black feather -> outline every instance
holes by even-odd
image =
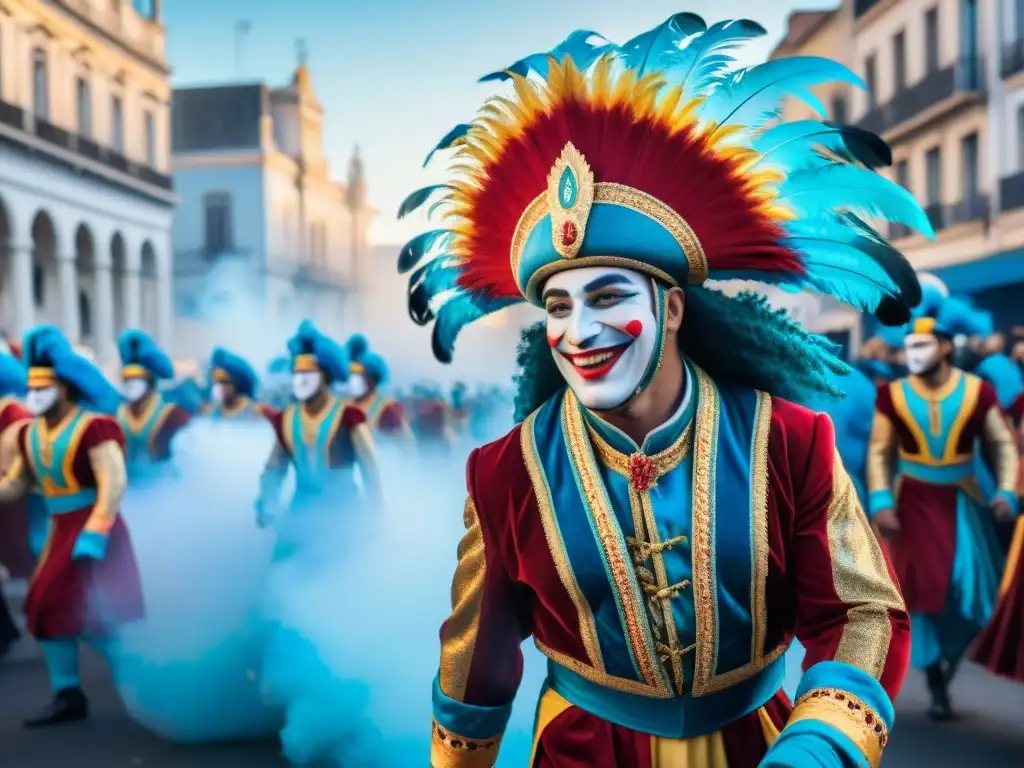
[[[825,125],[841,130],[844,142],[855,160],[870,168],[888,167],[892,165],[892,154],[890,146],[880,137],[876,134],[856,126],[826,122]]]
[[[423,277],[430,264],[429,263],[419,268],[410,276],[407,289],[407,305],[410,318],[418,325],[422,326],[426,325],[434,319],[434,314],[429,305],[432,296],[425,289]]]
[[[432,332],[431,344],[433,353],[436,359],[443,364],[450,364],[453,358],[452,354],[452,350],[446,349],[439,337],[440,326],[435,325]]]

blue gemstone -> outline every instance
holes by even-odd
[[[569,209],[573,207],[577,200],[579,191],[577,178],[571,167],[567,166],[564,170],[559,181],[558,195],[560,204],[563,209]]]

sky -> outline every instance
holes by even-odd
[[[443,179],[444,162],[421,168],[425,155],[453,125],[471,120],[486,98],[502,88],[476,84],[478,77],[503,68],[525,55],[552,48],[574,29],[592,29],[619,43],[683,10],[702,14],[709,22],[730,18],[753,18],[766,28],[768,36],[749,45],[739,59],[746,64],[763,59],[781,36],[790,10],[829,6],[826,0],[555,0],[172,0],[163,4],[174,86],[262,80],[273,86],[286,83],[297,63],[297,40],[303,40],[316,94],[325,110],[325,149],[335,177],[343,181],[352,151],[357,144],[365,164],[370,202],[379,212],[371,231],[371,241],[380,244],[401,243],[424,229],[425,223],[415,215],[399,223],[394,214],[408,191]],[[248,33],[236,35],[239,22],[247,22]]]

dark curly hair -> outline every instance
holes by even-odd
[[[800,403],[825,395],[834,398],[842,397],[842,392],[836,387],[835,378],[850,373],[850,367],[837,357],[839,347],[823,337],[809,332],[788,317],[784,309],[772,309],[764,295],[745,291],[733,298],[714,288],[686,288],[686,306],[683,324],[677,336],[678,347],[689,359],[702,368],[716,381],[764,391],[776,397]],[[518,372],[515,377],[515,420],[521,421],[564,387],[565,383],[551,355],[543,321],[525,328],[517,352]]]

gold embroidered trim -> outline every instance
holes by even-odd
[[[592,610],[575,578],[555,516],[552,495],[539,460],[534,430],[537,413],[535,410],[524,422],[520,433],[522,451],[537,503],[538,510],[547,545],[560,580],[577,611],[580,635],[590,663],[598,675],[604,675],[605,667]]]
[[[502,736],[484,740],[472,739],[455,734],[444,728],[434,720],[432,724],[432,739],[430,764],[432,768],[492,768],[497,758]]]
[[[976,406],[980,394],[981,380],[977,377],[954,370],[953,374],[942,387],[932,390],[917,377],[909,377],[893,382],[889,386],[893,406],[897,415],[911,433],[919,450],[910,453],[900,446],[898,453],[901,459],[932,467],[943,466],[972,460],[972,453],[958,454],[957,449],[962,433]],[[923,427],[914,417],[911,411],[904,386],[908,388],[927,403],[929,414],[928,430],[937,436],[941,430],[941,404],[955,391],[962,379],[965,383],[964,398],[947,438],[942,456],[937,458],[933,455]]]
[[[664,450],[652,456],[648,457],[654,466],[656,474],[651,486],[655,486],[658,478],[677,468],[690,452],[692,446],[693,424],[691,420],[674,443]],[[605,440],[598,430],[588,423],[587,429],[596,454],[601,463],[609,469],[627,478],[630,478],[630,466],[632,457],[618,451]]]
[[[639,585],[618,542],[622,534],[611,508],[611,502],[601,479],[595,455],[588,439],[579,403],[571,389],[567,389],[563,398],[562,409],[563,430],[569,445],[570,456],[577,469],[585,501],[597,531],[600,542],[614,582],[614,587],[619,599],[627,637],[640,675],[650,686],[667,687],[663,669],[656,662],[655,642],[645,618]]]
[[[551,648],[534,636],[534,643],[536,647],[544,656],[589,681],[610,689],[656,699],[668,699],[674,696],[672,690],[667,687],[653,687],[644,682],[610,675],[605,672],[599,671],[573,657]]]
[[[802,720],[816,720],[831,725],[848,737],[862,752],[872,768],[878,768],[888,739],[888,730],[878,714],[860,699],[848,692],[830,688],[821,688],[807,692],[797,702],[787,722],[787,728]]]
[[[767,631],[767,599],[766,592],[769,567],[768,506],[768,446],[771,427],[772,405],[771,396],[764,392],[757,391],[757,418],[754,433],[750,480],[751,484],[751,509],[753,533],[753,581],[751,589],[752,644],[751,653],[752,667],[762,668],[761,660],[764,655]]]

